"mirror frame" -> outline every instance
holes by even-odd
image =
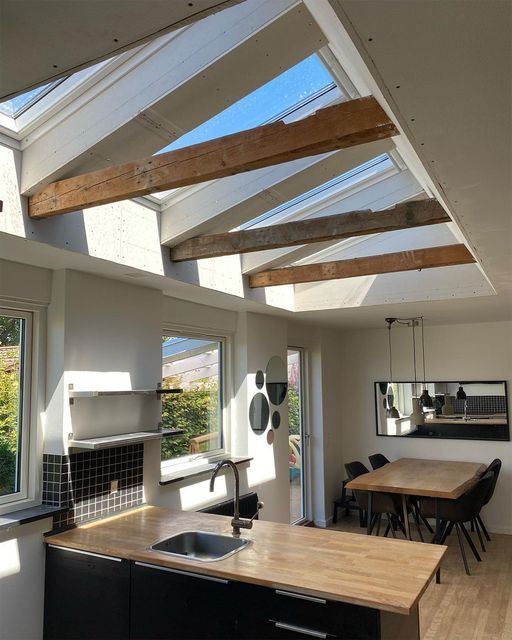
[[[459,440],[494,441],[505,442],[510,440],[510,419],[507,380],[427,380],[427,383],[434,384],[454,384],[458,385],[483,384],[498,384],[503,385],[504,390],[506,421],[505,425],[494,425],[488,424],[487,427],[495,427],[490,437],[471,437],[467,435],[456,436],[444,434],[441,428],[439,434],[419,434],[413,435],[412,433],[396,435],[385,433],[379,433],[379,407],[378,403],[386,399],[386,394],[382,395],[380,385],[387,385],[388,381],[374,380],[373,384],[375,403],[374,403],[376,435],[380,437],[402,438],[407,437],[416,440],[421,440],[425,439],[434,440],[448,439]],[[407,380],[394,380],[394,384],[411,384],[415,381]],[[440,427],[454,426],[451,421],[436,423]],[[418,381],[417,384],[421,385],[423,381]],[[465,424],[462,420],[460,424]]]

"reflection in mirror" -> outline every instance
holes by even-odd
[[[263,387],[264,383],[264,375],[263,371],[259,370],[258,370],[255,375],[255,383],[257,388],[260,389]]]
[[[421,415],[419,420],[415,422],[413,410],[417,406],[425,386],[409,382],[376,382],[374,386],[377,427],[377,434],[391,436],[452,438],[488,440],[509,440],[508,408],[506,381],[458,382],[427,382],[426,386],[433,401],[433,407],[420,406]]]
[[[253,398],[250,404],[249,411],[249,419],[252,430],[259,435],[264,432],[268,424],[270,412],[270,409],[268,401],[264,394],[258,392]]]
[[[283,360],[278,356],[273,356],[268,362],[266,370],[266,388],[269,399],[275,405],[280,405],[284,400],[286,396],[288,383],[287,376],[287,368]]]
[[[281,421],[280,413],[278,411],[274,411],[272,414],[271,422],[274,429],[278,429],[280,425]]]

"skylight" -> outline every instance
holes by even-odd
[[[356,183],[369,178],[388,169],[392,168],[394,164],[387,154],[382,154],[365,163],[362,164],[294,198],[281,204],[239,227],[241,229],[245,229],[260,226],[264,226],[275,223],[280,222],[288,210],[302,204],[309,204],[313,199],[322,195],[328,195],[329,192],[338,192],[348,189]]]
[[[314,99],[320,94],[336,87],[331,76],[315,53],[254,91],[215,116],[179,138],[163,149],[159,153],[170,151],[255,127],[284,117],[301,106]]]
[[[27,110],[64,80],[59,78],[59,80],[43,85],[28,91],[15,97],[0,103],[0,113],[14,119]]]

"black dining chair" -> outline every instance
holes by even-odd
[[[369,460],[373,470],[376,470],[391,462],[383,455],[384,454],[378,453],[369,456]]]
[[[438,511],[441,522],[441,528],[442,534],[440,542],[443,545],[455,526],[466,574],[471,575],[469,569],[462,536],[466,538],[467,542],[477,561],[481,562],[481,558],[464,524],[475,519],[480,512],[493,481],[493,473],[489,473],[482,477],[478,481],[472,488],[457,499],[438,499]],[[420,503],[420,512],[424,518],[435,518],[435,500],[431,498],[421,498]]]
[[[387,519],[387,526],[384,534],[385,538],[391,530],[392,537],[396,537],[396,531],[398,527],[406,537],[405,527],[400,519],[402,512],[402,507],[400,497],[396,494],[377,492],[373,492],[372,501],[372,518],[369,532],[371,536],[376,524],[377,526],[376,535],[380,535],[382,516],[385,515]],[[345,469],[350,480],[370,472],[365,465],[359,461],[355,461],[345,464]],[[361,510],[366,510],[368,505],[368,492],[360,490],[353,490],[353,492],[356,502]],[[418,524],[415,519],[416,526],[421,539],[423,539]]]
[[[500,472],[502,464],[501,459],[494,459],[482,474],[482,477],[490,473],[492,474],[493,480],[485,497],[482,507],[489,503],[493,496]],[[474,525],[480,540],[480,543],[483,551],[485,551],[479,528],[480,526],[487,541],[491,541],[491,539],[479,513],[474,519],[472,524]]]

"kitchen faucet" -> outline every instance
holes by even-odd
[[[234,506],[234,516],[231,522],[233,529],[233,536],[239,537],[241,532],[241,528],[248,529],[252,528],[254,519],[257,515],[259,510],[263,507],[263,503],[258,502],[257,507],[257,511],[251,519],[244,519],[240,518],[240,508],[239,504],[240,500],[239,475],[236,465],[230,460],[222,460],[215,466],[210,482],[210,492],[213,492],[214,488],[215,478],[222,467],[227,466],[231,468],[233,472],[235,481]]]

